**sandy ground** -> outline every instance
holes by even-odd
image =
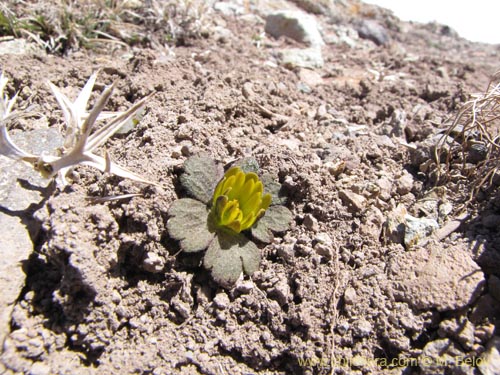
[[[58,128],[63,117],[46,84],[47,78],[73,99],[93,71],[100,70],[92,101],[107,84],[117,81],[117,88],[106,109],[123,110],[149,93],[155,92],[138,124],[126,134],[114,136],[105,146],[115,161],[161,186],[147,186],[83,167],[76,169],[69,187],[44,190],[36,208],[20,212],[31,226],[34,251],[24,263],[25,283],[13,308],[1,360],[7,374],[341,374],[480,374],[479,369],[457,360],[492,355],[500,310],[499,291],[500,263],[497,201],[469,208],[469,221],[442,238],[422,235],[417,245],[405,244],[389,224],[405,210],[414,217],[435,220],[441,228],[455,219],[461,195],[458,182],[435,189],[423,164],[430,159],[425,142],[442,130],[471,93],[484,90],[498,63],[499,46],[471,44],[440,25],[405,24],[376,7],[338,7],[334,16],[325,12],[314,16],[320,24],[325,45],[321,48],[324,65],[313,69],[283,66],[277,56],[280,49],[305,47],[291,38],[263,37],[265,14],[253,8],[239,15],[211,12],[209,34],[169,51],[151,48],[105,51],[80,50],[63,57],[38,52],[0,56],[0,66],[10,79],[9,92],[22,88],[20,97],[38,104],[44,117],[24,119],[10,130],[16,137],[29,132]],[[179,254],[179,245],[165,232],[169,205],[184,194],[178,180],[185,158],[203,151],[225,164],[247,155],[257,158],[261,168],[283,184],[294,219],[291,228],[268,245],[259,244],[262,258],[260,270],[230,289],[220,288],[200,265],[200,255]],[[357,36],[356,23],[365,17],[376,21],[385,28],[390,41],[382,46]],[[138,197],[102,203],[87,198],[140,192]]]

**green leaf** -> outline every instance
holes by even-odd
[[[217,184],[222,177],[223,173],[222,167],[216,164],[214,160],[207,154],[200,154],[200,155],[189,157],[184,164],[184,172],[180,178],[180,182],[190,196],[197,199],[202,202],[207,203],[212,199],[214,190]]]
[[[267,209],[265,214],[251,230],[252,236],[261,242],[268,243],[272,242],[273,238],[273,232],[283,232],[289,229],[290,223],[292,221],[293,217],[292,213],[285,206],[272,206]]]
[[[183,251],[188,252],[197,252],[207,248],[215,235],[214,230],[209,219],[209,213],[206,205],[198,201],[188,198],[184,198],[173,202],[168,211],[169,218],[167,224],[167,230],[170,236],[175,239],[180,241],[180,245]]]
[[[260,262],[260,254],[259,250],[255,244],[247,239],[244,235],[236,233],[230,233],[223,231],[218,231],[216,238],[211,243],[205,255],[203,263],[205,268],[211,271],[212,276],[217,283],[223,287],[230,288],[236,283],[242,272],[249,275],[258,270]]]
[[[275,181],[272,175],[268,173],[261,175],[261,180],[264,186],[264,192],[271,194],[272,198],[271,205],[283,205],[287,203],[287,198],[281,190],[283,186],[279,182]]]

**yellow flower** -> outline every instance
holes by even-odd
[[[212,214],[215,219],[217,225],[221,227],[227,227],[238,233],[249,228],[260,218],[264,215],[265,211],[269,206],[271,202],[271,194],[263,194],[263,185],[256,174],[251,172],[245,173],[238,167],[231,167],[225,174],[223,178],[218,184],[214,193],[212,205]]]

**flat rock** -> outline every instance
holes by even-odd
[[[30,166],[20,162],[0,156],[0,206],[11,211],[21,211],[26,209],[33,203],[39,202],[42,198],[40,190],[45,188],[49,185],[50,180],[44,178]],[[61,146],[63,141],[61,135],[56,129],[49,128],[47,129],[38,129],[27,132],[18,132],[10,134],[13,142],[23,150],[38,155],[55,149]],[[21,186],[24,181],[28,187]]]
[[[478,367],[482,375],[496,375],[500,374],[500,337],[495,335],[489,342],[487,346],[486,352],[482,355],[482,359],[481,363],[478,363]]]
[[[0,289],[3,293],[0,293],[0,345],[3,345],[4,340],[10,332],[10,323],[12,310],[25,284],[25,274],[22,269],[22,262],[27,260],[33,250],[33,245],[29,234],[25,226],[18,217],[6,215],[0,212],[0,226],[3,230],[4,235],[2,235],[0,243]]]
[[[461,309],[475,301],[482,289],[485,282],[483,273],[479,267],[471,258],[464,246],[456,245],[445,248],[439,243],[431,243],[425,248],[419,248],[413,251],[402,252],[395,254],[388,263],[388,277],[392,285],[392,292],[396,300],[406,302],[415,309],[422,310],[435,309],[439,311],[447,311]]]
[[[324,45],[324,42],[319,31],[318,25],[315,17],[300,11],[281,10],[268,15],[266,19],[265,32],[276,38],[283,36],[285,36],[312,47],[320,47]]]
[[[289,49],[283,49],[278,52],[278,58],[281,64],[287,67],[292,68],[298,67],[312,69],[319,68],[323,67],[324,63],[323,57],[320,48],[307,48],[303,49],[297,48],[291,48]]]
[[[27,260],[33,250],[33,246],[27,226],[22,221],[31,220],[32,213],[29,209],[31,205],[39,203],[43,198],[41,191],[46,188],[50,181],[43,178],[28,165],[0,156],[0,205],[5,213],[0,213],[0,227],[4,230],[0,242],[0,290],[3,290],[0,294],[0,343],[3,343],[6,336],[10,331],[10,318],[13,306],[18,297],[25,283],[25,274],[22,268],[22,262]],[[61,138],[58,132],[52,129],[41,129],[22,133],[12,134],[11,138],[22,149],[35,154],[57,147],[61,144]]]
[[[384,45],[390,42],[389,36],[385,28],[377,22],[373,20],[363,20],[357,28],[358,33],[361,38],[366,39],[373,41],[377,45]]]

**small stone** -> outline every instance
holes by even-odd
[[[483,360],[477,366],[483,375],[496,375],[500,374],[500,337],[495,335],[490,341],[487,346],[485,353],[483,353],[482,358]]]
[[[49,375],[51,372],[51,370],[49,366],[41,362],[34,362],[32,366],[30,371],[30,375]]]
[[[404,243],[406,248],[409,249],[419,244],[420,244],[436,230],[439,229],[439,225],[436,220],[432,219],[424,218],[416,218],[408,214],[405,217],[405,224]]]
[[[287,304],[289,299],[291,299],[291,294],[290,287],[287,282],[286,280],[281,280],[271,289],[270,289],[268,293],[270,297],[276,300],[280,306],[283,306]]]
[[[372,331],[372,327],[371,323],[363,319],[361,319],[356,321],[353,325],[353,335],[356,337],[361,338],[366,337],[370,335]]]
[[[225,309],[229,306],[230,302],[229,298],[227,294],[223,292],[222,292],[220,293],[219,293],[214,297],[213,302],[214,304],[217,308],[222,310]]]
[[[385,201],[387,201],[391,198],[392,186],[393,185],[391,181],[388,177],[382,176],[384,177],[380,177],[377,181],[376,184],[379,188],[380,194],[380,198]]]
[[[154,273],[158,273],[162,271],[164,268],[164,260],[157,254],[153,252],[148,252],[143,262],[143,268],[148,272]]]
[[[364,209],[366,202],[366,198],[361,195],[355,193],[351,191],[346,190],[342,190],[339,192],[339,196],[343,202],[348,208],[352,213],[358,213]]]
[[[335,177],[339,176],[339,175],[345,171],[346,166],[346,162],[344,161],[337,161],[335,162],[327,162],[324,164],[330,174]]]
[[[344,335],[349,330],[350,326],[348,322],[344,321],[337,325],[337,331],[338,331],[340,335]]]
[[[121,302],[122,298],[120,294],[117,290],[113,290],[112,294],[111,299],[113,303],[118,304]]]
[[[251,281],[243,281],[239,283],[238,283],[235,289],[238,292],[242,294],[247,294],[251,292],[252,289],[253,291],[254,285],[255,284]]]
[[[357,30],[361,38],[370,40],[374,42],[378,46],[387,44],[389,41],[389,37],[386,29],[377,22],[373,20],[363,20],[358,27]]]
[[[314,216],[310,214],[306,214],[304,217],[303,223],[306,228],[310,230],[315,232],[319,230],[319,225],[317,220]]]
[[[454,342],[446,338],[444,339],[440,339],[428,342],[425,346],[422,353],[421,358],[427,359],[419,361],[419,367],[426,373],[444,373],[448,363],[456,363],[456,359],[460,357],[463,358],[464,354],[457,346]]]
[[[323,80],[320,74],[313,70],[309,69],[300,69],[299,73],[299,77],[300,81],[311,87],[314,87],[323,83]],[[320,108],[325,106],[323,105],[324,106],[320,106]],[[325,110],[325,115],[326,113],[326,108]]]
[[[304,49],[294,48],[285,49],[278,51],[278,57],[281,63],[285,66],[291,68],[299,67],[312,69],[319,68],[323,67],[324,63],[322,54],[321,49],[317,48],[308,48]],[[312,89],[304,83],[298,82],[303,86],[309,87],[309,91]]]
[[[266,19],[265,32],[276,38],[282,36],[286,36],[299,42],[307,44],[310,46],[320,47],[324,45],[324,42],[319,31],[316,19],[314,16],[305,13],[301,11],[294,11],[282,10],[269,14]]]
[[[182,155],[186,157],[191,156],[192,152],[191,147],[188,145],[183,145],[180,150]]]
[[[414,180],[412,175],[408,173],[405,173],[405,174],[396,180],[396,190],[398,194],[403,195],[407,194],[408,193],[412,191],[413,185]]]
[[[355,289],[351,287],[347,287],[344,293],[344,302],[349,305],[352,305],[356,303],[357,298],[357,294]]]

